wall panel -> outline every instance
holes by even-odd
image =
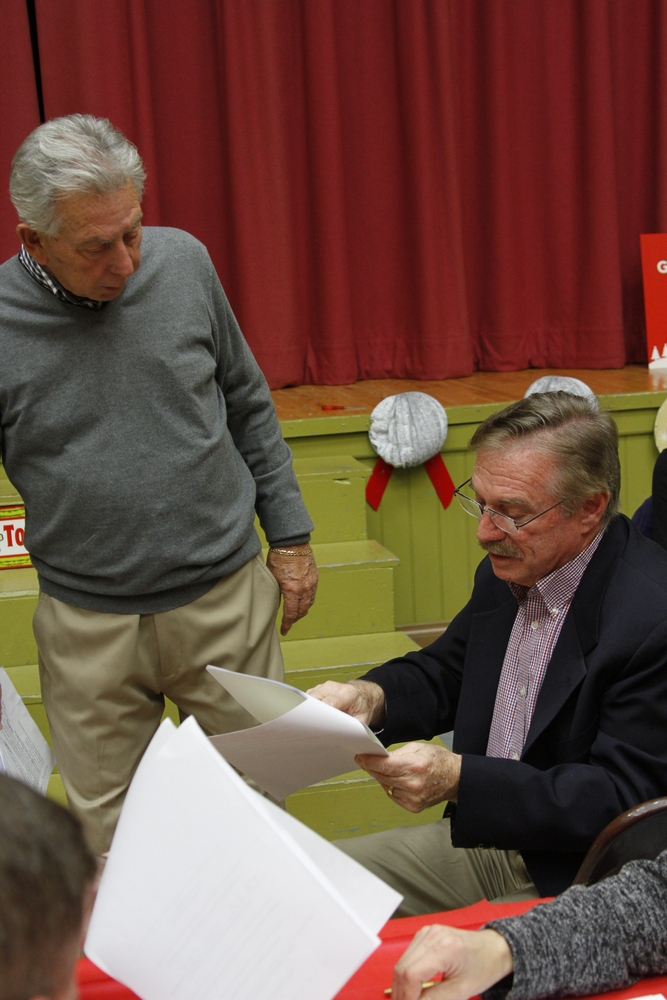
[[[395,620],[398,625],[450,621],[469,599],[475,570],[483,554],[475,539],[476,520],[465,514],[455,501],[444,511],[422,467],[394,472],[377,513],[367,506],[368,534],[392,551],[401,561],[394,574],[395,602]],[[601,407],[610,411],[619,428],[622,483],[621,497],[622,511],[630,516],[651,492],[651,475],[657,452],[653,438],[653,428],[657,409],[666,397],[663,391],[602,396]],[[328,418],[282,421],[283,432],[296,457],[347,454],[372,467],[376,459],[367,437],[368,415],[355,417]],[[502,408],[505,403],[447,408],[450,428],[442,456],[457,486],[472,474],[474,457],[467,449],[467,444],[479,423],[488,415]]]

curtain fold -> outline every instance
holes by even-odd
[[[613,367],[646,359],[638,234],[667,229],[667,36],[665,0],[329,0],[64,0],[36,0],[46,117],[83,111],[107,116],[137,143],[147,163],[146,222],[185,228],[206,243],[250,344],[272,387],[305,383],[336,384],[364,378],[447,378],[482,371],[531,367]]]
[[[535,4],[530,0],[493,4],[472,0],[460,7],[464,43],[460,75],[465,125],[462,140],[463,171],[470,181],[467,195],[466,254],[479,366],[483,371],[531,367],[617,367],[625,363],[617,202],[623,191],[617,180],[609,20],[611,5],[605,0]]]
[[[13,155],[27,134],[39,125],[40,121],[27,10],[25,0],[0,0],[0,250],[0,262],[4,261],[18,251],[18,242],[15,231],[17,223],[16,214],[8,195],[8,179]]]

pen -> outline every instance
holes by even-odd
[[[429,981],[422,983],[422,989],[428,988],[438,984],[438,981]],[[391,996],[393,988],[389,987],[384,990],[384,996]]]

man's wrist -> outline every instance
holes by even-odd
[[[484,927],[479,931],[480,939],[484,938],[485,951],[488,956],[494,972],[498,977],[498,982],[513,973],[514,969],[513,955],[508,940],[494,927]]]
[[[303,544],[281,547],[275,546],[271,546],[269,550],[271,552],[282,556],[295,557],[303,557],[312,556],[313,552],[312,548],[309,543],[303,543]]]
[[[367,724],[373,731],[380,730],[384,727],[386,719],[386,703],[384,691],[377,683],[360,679],[348,682],[359,691],[361,696],[366,703],[367,710],[369,711],[369,720]]]

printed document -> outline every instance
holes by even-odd
[[[86,956],[145,1000],[255,1000],[263,995],[275,1000],[330,1000],[379,944],[377,933],[402,898],[365,869],[249,787],[220,756],[191,716],[177,729],[165,719],[149,747],[131,784],[103,873],[85,945]]]
[[[207,670],[261,725],[244,730],[211,737],[211,742],[227,760],[278,800],[314,783],[357,769],[354,759],[356,754],[373,754],[385,757],[388,752],[370,729],[358,720],[289,685],[268,679],[208,666]]]
[[[50,775],[55,765],[55,759],[49,746],[24,704],[4,669],[0,667],[1,710],[0,747],[0,770],[24,782],[43,794],[46,792]]]

